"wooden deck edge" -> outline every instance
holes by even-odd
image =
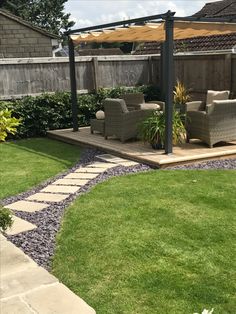
[[[197,163],[211,160],[215,160],[231,158],[236,158],[236,152],[228,152],[230,153],[225,152],[217,153],[216,156],[200,156],[196,158],[189,160],[177,160],[169,161],[165,162],[161,161],[160,162],[148,160],[140,156],[136,158],[135,156],[124,152],[120,152],[114,149],[105,147],[101,148],[100,144],[93,143],[93,144],[89,143],[85,143],[85,142],[78,139],[73,139],[63,135],[59,132],[58,134],[53,131],[47,131],[47,135],[49,138],[57,140],[70,144],[84,147],[95,148],[108,153],[111,153],[117,156],[148,165],[155,168],[166,169],[176,166],[183,165],[188,165]]]

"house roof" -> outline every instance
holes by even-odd
[[[19,17],[13,14],[6,10],[2,9],[0,9],[0,15],[2,15],[19,23],[29,28],[30,28],[35,31],[40,33],[45,36],[49,37],[53,39],[58,39],[61,38],[57,35],[51,33],[41,28],[34,25],[27,21],[26,21]]]
[[[193,38],[189,38],[175,41],[175,52],[182,52],[218,50],[225,50],[232,49],[236,44],[236,33],[232,33],[234,34],[229,34],[209,36],[201,36]],[[208,3],[198,12],[193,15],[193,17],[222,18],[229,18],[236,17],[236,0],[224,0],[220,1]],[[134,54],[138,55],[142,54],[156,54],[160,53],[160,42],[146,42],[139,46],[134,53]]]
[[[214,17],[221,18],[219,17],[226,18],[235,17],[236,15],[236,0],[222,0],[224,1],[220,1],[208,3],[198,12],[193,15],[195,17],[206,17],[210,18]]]
[[[232,34],[218,35],[203,37],[205,36],[196,37],[191,39],[187,39],[179,40],[174,41],[174,46],[175,52],[184,52],[199,51],[222,50],[229,50],[236,45],[236,33]],[[135,55],[158,54],[160,53],[161,46],[161,42],[146,42],[137,47],[134,53]]]

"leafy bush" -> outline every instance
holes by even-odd
[[[12,226],[13,222],[13,220],[12,215],[10,210],[1,206],[0,207],[0,230],[1,232],[5,232],[8,228]]]
[[[8,134],[15,134],[17,130],[17,125],[18,127],[20,123],[20,119],[19,119],[12,117],[12,110],[6,109],[2,110],[0,110],[0,142],[3,141],[4,141]]]
[[[46,135],[46,132],[51,129],[60,129],[72,127],[71,97],[69,92],[58,92],[54,94],[48,94],[46,93],[36,97],[27,96],[19,100],[15,100],[10,102],[0,102],[0,110],[7,108],[13,111],[14,118],[21,118],[22,120],[15,137],[22,138],[27,137],[42,136]],[[93,92],[86,94],[78,95],[78,109],[79,125],[84,126],[89,125],[90,119],[95,117],[96,111],[103,109],[102,102],[105,98],[119,98],[121,94],[129,92],[143,92],[147,100],[159,99],[158,89],[148,86],[139,86],[141,87],[129,88],[120,87],[116,88],[106,89],[101,88],[97,92]]]

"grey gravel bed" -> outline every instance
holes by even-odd
[[[231,158],[233,159],[225,159],[213,160],[202,162],[197,162],[193,164],[185,165],[177,165],[179,166],[169,167],[168,169],[193,170],[197,169],[202,170],[206,170],[213,169],[217,170],[218,169],[231,170],[235,170],[236,168],[236,158]]]
[[[59,203],[47,203],[51,205],[44,210],[31,213],[19,211],[14,211],[15,215],[36,225],[37,229],[11,236],[7,236],[7,238],[28,255],[39,265],[47,269],[50,269],[50,262],[54,252],[56,235],[60,227],[61,220],[65,209],[69,204],[81,194],[89,191],[93,186],[110,178],[115,176],[119,176],[131,173],[135,173],[143,171],[147,171],[151,169],[151,167],[142,164],[130,167],[119,166],[106,170],[95,178],[91,180],[76,193],[73,194],[65,200]],[[67,174],[72,172],[82,166],[85,166],[95,161],[98,154],[102,154],[102,152],[91,150],[86,150],[79,163],[68,171],[47,181],[31,190],[16,196],[5,199],[2,203],[5,205],[25,198],[37,192],[57,179],[61,178]]]
[[[72,194],[66,200],[59,203],[50,203],[49,207],[41,211],[31,213],[19,211],[14,211],[15,215],[37,225],[37,229],[16,235],[7,237],[7,238],[20,248],[38,264],[46,269],[50,269],[50,262],[54,252],[56,235],[60,227],[61,220],[65,209],[71,202],[81,194],[89,191],[93,186],[110,178],[115,176],[119,176],[132,173],[136,173],[151,170],[152,168],[146,165],[140,164],[138,165],[129,167],[119,166],[106,170],[95,178],[91,180],[76,193]],[[25,198],[37,192],[49,184],[62,177],[74,171],[78,168],[90,164],[96,160],[96,156],[104,153],[97,150],[87,149],[83,154],[79,163],[69,170],[61,174],[26,192],[13,197],[10,197],[1,202],[5,205]],[[217,160],[204,162],[188,165],[177,166],[168,168],[169,169],[236,169],[236,159],[226,159],[224,160]]]

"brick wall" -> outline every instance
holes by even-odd
[[[44,35],[30,28],[0,14],[0,58],[17,58],[40,57],[52,57],[52,49],[51,38]]]

